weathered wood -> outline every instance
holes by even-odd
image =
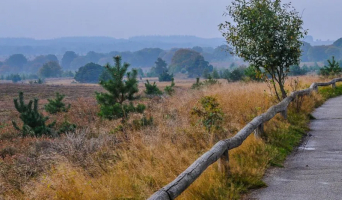
[[[255,129],[254,134],[255,138],[262,138],[262,136],[264,132],[264,124],[261,124]]]
[[[286,109],[282,111],[281,110],[281,114],[284,119],[287,119],[287,109]]]
[[[336,87],[336,83],[334,83],[336,82],[332,83],[332,88],[335,89]]]
[[[229,170],[229,153],[228,155],[229,150],[233,149],[240,146],[247,137],[253,132],[263,126],[264,123],[272,119],[277,113],[286,112],[289,104],[298,96],[307,95],[314,91],[317,91],[318,86],[326,86],[334,84],[337,82],[341,82],[342,78],[338,78],[326,83],[314,83],[307,89],[302,90],[293,92],[279,103],[271,107],[264,113],[256,117],[249,123],[239,131],[236,135],[231,138],[220,141],[213,146],[210,150],[205,153],[199,158],[173,181],[152,195],[148,200],[167,200],[174,199],[178,196],[199,177],[204,170],[219,159],[227,165]]]
[[[229,175],[230,171],[229,164],[229,152],[227,149],[222,155],[219,160],[219,169],[221,172],[222,173],[227,174],[225,175]]]
[[[213,163],[217,161],[227,149],[228,148],[227,143],[226,141],[222,140],[215,144],[209,151],[204,154],[199,158],[173,181],[160,190],[164,191],[169,195],[168,199],[174,199],[182,193],[191,183],[195,181],[200,174],[209,166]],[[155,193],[154,195],[149,198],[150,199],[157,199],[160,197]],[[163,193],[163,198],[166,197]],[[157,193],[161,194],[159,190]]]

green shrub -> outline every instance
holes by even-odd
[[[170,81],[172,81],[170,86],[166,86],[164,89],[165,93],[169,95],[171,95],[175,92],[174,91],[173,87],[175,86],[174,79],[173,77],[172,80]]]
[[[62,102],[65,96],[66,95],[59,94],[57,91],[56,96],[56,98],[54,99],[48,99],[48,101],[49,103],[45,105],[45,109],[48,113],[53,114],[60,112],[67,112],[70,108],[70,103],[66,108],[65,103]]]
[[[152,84],[151,85],[148,79],[145,84],[145,89],[146,87],[145,93],[148,95],[161,95],[162,93],[157,86],[155,82]]]
[[[196,83],[193,84],[191,88],[192,89],[199,89],[204,85],[202,84],[204,83],[200,82],[200,78],[198,78],[200,77],[196,78]]]
[[[14,104],[16,109],[20,114],[20,119],[22,120],[23,124],[22,129],[19,128],[15,121],[12,121],[13,126],[18,130],[21,131],[23,136],[40,136],[45,135],[52,136],[53,134],[53,130],[51,129],[55,124],[55,122],[52,123],[48,125],[45,124],[46,122],[49,118],[48,117],[44,117],[41,113],[38,112],[38,99],[34,99],[34,101],[30,100],[28,104],[24,104],[24,99],[23,92],[19,92],[19,101],[18,103],[18,99],[14,99]]]
[[[173,78],[173,74],[170,74],[166,71],[165,71],[159,75],[159,81],[161,82],[172,81]]]
[[[204,81],[203,80],[203,85],[206,86],[208,86],[216,84],[220,84],[220,82],[216,79],[214,78],[209,74],[207,79]]]
[[[217,79],[211,78],[213,77],[209,74],[208,73],[208,78],[202,82],[200,82],[200,78],[196,78],[196,83],[193,84],[191,88],[192,89],[199,89],[206,86],[212,86],[210,85],[220,84],[220,83]]]
[[[73,124],[66,120],[65,119],[58,131],[59,134],[64,133],[71,132],[75,131],[77,126],[74,124]]]
[[[341,69],[338,62],[335,59],[333,55],[332,60],[333,61],[327,60],[328,64],[328,66],[325,66],[320,69],[320,74],[324,76],[326,76],[333,75],[331,76],[339,75],[341,73]]]
[[[219,138],[219,136],[224,130],[222,126],[223,121],[224,117],[224,114],[218,103],[216,97],[206,96],[201,98],[199,102],[201,106],[196,106],[192,109],[190,115],[199,117],[199,121],[203,126],[208,133],[210,138],[210,143],[212,144],[216,142]]]
[[[237,81],[242,80],[245,75],[244,69],[243,67],[239,67],[235,69],[230,73],[229,77],[229,81],[233,81],[233,82]]]
[[[133,128],[136,130],[141,130],[142,127],[149,126],[153,125],[153,117],[146,118],[148,117],[144,116],[143,115],[142,119],[138,120],[133,120]]]
[[[77,82],[84,83],[98,83],[100,79],[101,80],[106,80],[106,78],[104,78],[106,75],[106,70],[103,66],[93,63],[89,63],[84,66],[80,67],[76,73],[75,74],[74,78]]]

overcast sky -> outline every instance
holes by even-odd
[[[45,39],[69,36],[108,36],[118,38],[127,38],[140,35],[193,35],[207,38],[222,37],[218,29],[218,24],[226,20],[222,15],[227,5],[230,4],[231,0],[0,0],[0,37],[27,37],[39,39]],[[317,38],[325,40],[329,39],[333,40],[342,37],[342,27],[340,23],[342,18],[342,0],[292,0],[293,4],[299,12],[303,11],[303,17],[305,24],[305,28],[309,29],[309,34]],[[288,2],[288,0],[283,0],[283,2]]]

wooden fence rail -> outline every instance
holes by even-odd
[[[282,100],[279,104],[275,105],[270,108],[264,113],[256,117],[235,135],[231,138],[219,141],[208,151],[201,156],[174,180],[173,181],[156,192],[148,199],[151,200],[172,200],[176,198],[194,182],[202,173],[205,170],[212,164],[219,160],[220,160],[220,169],[224,172],[229,170],[228,164],[229,160],[229,150],[233,149],[240,146],[247,137],[254,131],[257,138],[262,133],[263,129],[263,124],[271,119],[278,113],[282,113],[283,116],[286,117],[287,108],[290,103],[298,96],[307,95],[314,91],[318,91],[318,86],[327,86],[331,85],[334,89],[336,86],[336,82],[341,82],[342,78],[337,78],[329,82],[323,83],[314,83],[307,89],[302,90],[293,92],[286,98]]]

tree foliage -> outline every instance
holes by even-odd
[[[66,52],[65,52],[62,58],[62,62],[61,63],[64,69],[69,69],[70,67],[71,62],[76,58],[79,56],[74,52],[72,51],[68,51]]]
[[[31,61],[28,62],[25,71],[29,73],[37,73],[42,66],[46,63],[51,62],[49,61],[54,61],[58,63],[58,59],[55,55],[49,54],[47,55],[42,55],[38,56]]]
[[[327,58],[327,54],[326,53],[327,47],[325,46],[314,46],[310,48],[308,52],[308,57],[310,61],[313,61],[318,62],[323,60]]]
[[[341,52],[340,48],[333,46],[329,46],[325,51],[325,53],[329,58],[333,57],[337,59],[340,59],[341,57]]]
[[[262,79],[262,77],[260,76],[262,76],[260,71],[258,71],[258,69],[251,65],[249,66],[248,67],[244,69],[244,75],[249,79],[255,81],[261,81]]]
[[[333,45],[334,46],[342,48],[342,38],[340,38],[334,42]]]
[[[16,68],[22,69],[24,65],[28,62],[26,57],[22,54],[14,54],[9,57],[9,58],[5,60],[5,64],[13,67],[18,67]]]
[[[57,77],[61,77],[63,72],[61,67],[58,63],[54,61],[50,61],[50,62],[44,64],[39,70],[39,76],[44,78]]]
[[[155,63],[155,69],[154,69],[156,74],[159,75],[163,73],[168,71],[167,67],[167,63],[162,59],[160,58],[159,57]]]
[[[289,77],[290,76],[300,76],[304,75],[309,71],[308,67],[305,66],[301,67],[297,65],[294,65],[290,67]]]
[[[84,66],[79,68],[79,69],[76,73],[74,79],[75,77],[75,80],[81,83],[98,83],[100,79],[101,74],[105,71],[107,72],[107,71],[103,66],[93,63],[89,63]],[[104,80],[107,80],[109,78],[104,78]]]
[[[187,71],[189,77],[199,77],[203,75],[204,71],[212,72],[213,68],[208,62],[204,60],[204,57],[197,52],[189,49],[181,49],[177,51],[176,51],[172,59],[170,67],[170,71],[174,73],[178,73],[179,72],[183,69]]]
[[[300,39],[308,32],[302,28],[303,22],[297,11],[289,4],[282,4],[280,0],[234,0],[231,5],[227,7],[227,13],[233,20],[233,22],[227,22],[220,24],[220,29],[227,41],[228,45],[232,47],[232,52],[236,54],[254,66],[258,69],[263,68],[267,74],[271,77],[274,89],[279,100],[287,96],[284,85],[287,74],[291,65],[298,64],[301,53],[302,42]]]
[[[173,74],[169,74],[167,71],[165,71],[161,74],[160,74],[158,78],[160,82],[172,81],[173,77]]]
[[[145,109],[145,105],[139,104],[135,107],[131,101],[131,100],[135,99],[135,95],[138,91],[137,71],[133,69],[132,72],[126,73],[129,66],[128,63],[121,64],[121,57],[119,56],[114,57],[115,65],[111,67],[108,63],[106,66],[111,78],[107,81],[101,80],[100,84],[108,93],[96,93],[96,98],[100,106],[100,111],[99,115],[105,118],[110,119],[116,119],[121,118],[123,123],[127,120],[130,112],[135,112],[142,113]],[[125,103],[130,100],[129,104]],[[126,80],[124,80],[125,74],[126,76]]]
[[[11,79],[13,83],[16,83],[22,80],[19,74],[14,74],[10,75],[10,81]]]

